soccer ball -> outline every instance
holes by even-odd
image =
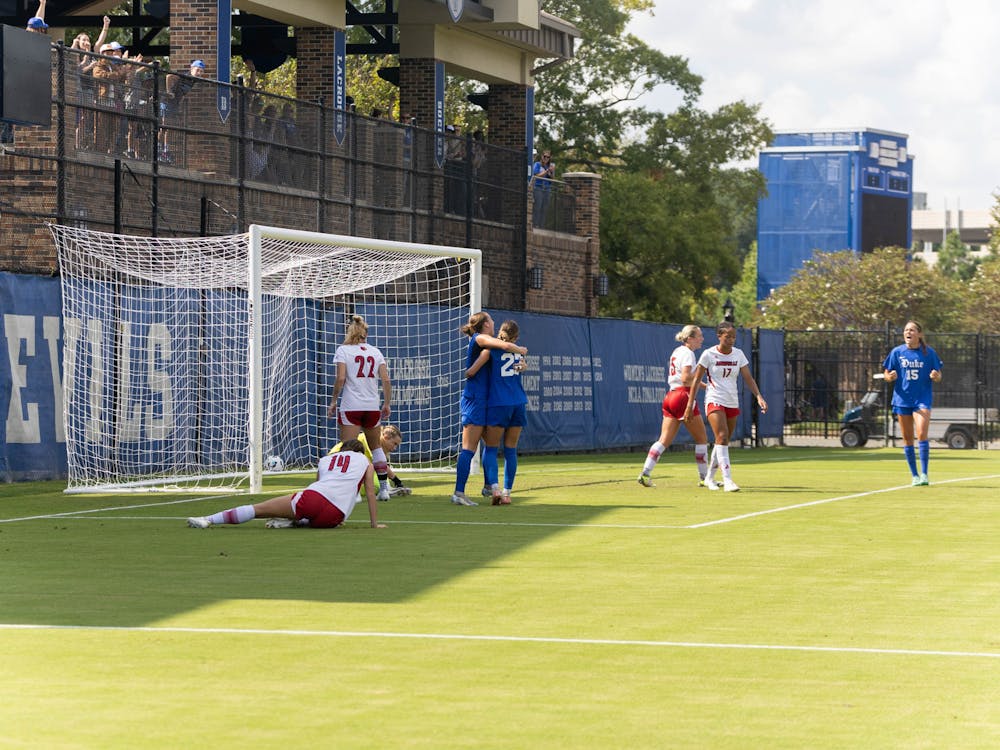
[[[271,455],[266,458],[264,462],[264,470],[270,472],[281,472],[284,468],[284,463],[282,458],[275,455]]]

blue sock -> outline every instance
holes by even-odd
[[[504,453],[505,464],[504,473],[504,487],[509,490],[513,488],[517,467],[517,451],[516,447],[508,447],[504,446]]]
[[[456,470],[456,480],[455,491],[464,493],[467,481],[470,473],[472,460],[474,455],[473,451],[463,448],[460,453],[458,458]]]
[[[498,447],[492,447],[486,446],[483,453],[482,466],[484,474],[485,484],[491,487],[498,482],[499,467],[498,466]]]
[[[926,440],[918,441],[918,450],[921,469],[921,473],[925,475],[928,473],[929,455],[929,442]]]
[[[904,455],[913,477],[918,476],[916,461],[915,450],[913,445],[905,445],[903,449]]]

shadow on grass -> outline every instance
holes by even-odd
[[[219,500],[64,517],[43,518],[0,525],[0,591],[0,622],[63,625],[143,626],[226,599],[291,600],[355,603],[390,603],[404,601],[475,569],[495,565],[498,560],[618,509],[656,507],[644,505],[626,506],[597,501],[592,504],[533,504],[530,498],[544,487],[534,487],[521,493],[512,506],[465,508],[453,506],[437,491],[379,504],[379,510],[389,529],[368,529],[366,507],[359,505],[346,527],[334,530],[266,529],[262,521],[200,530],[187,528],[182,516],[230,507]],[[150,503],[149,498],[113,499],[105,507]],[[617,479],[572,483],[572,488],[619,483]],[[176,518],[163,518],[165,513],[184,514]],[[92,500],[86,508],[102,506]]]

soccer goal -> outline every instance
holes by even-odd
[[[392,421],[405,436],[401,449],[392,456],[394,466],[423,470],[451,466],[459,449],[459,402],[467,341],[459,330],[481,299],[481,253],[477,250],[331,235],[253,225],[245,235],[176,239],[116,235],[60,225],[50,226],[59,252],[64,322],[63,390],[70,492],[127,490],[227,488],[260,492],[263,472],[307,470],[338,440],[337,424],[326,416],[335,379],[334,351],[342,343],[349,315],[361,314],[369,325],[369,341],[385,353],[393,385]]]

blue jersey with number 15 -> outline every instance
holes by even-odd
[[[922,348],[911,349],[905,344],[901,344],[892,350],[883,362],[883,369],[897,372],[897,378],[894,383],[892,406],[916,408],[918,404],[924,404],[929,408],[932,401],[932,382],[929,375],[932,370],[942,371],[942,361],[932,348],[927,347],[925,352]]]

